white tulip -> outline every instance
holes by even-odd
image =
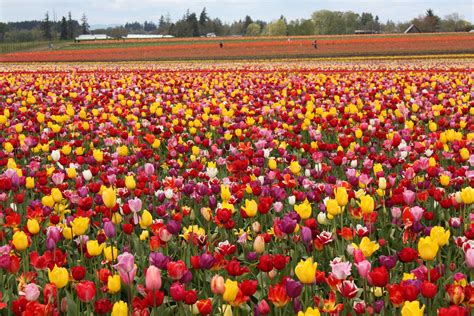
[[[51,154],[51,156],[54,162],[55,160],[55,162],[59,161],[61,153],[60,154],[60,150],[53,150]]]
[[[91,180],[92,178],[92,172],[89,170],[84,170],[82,173],[83,178],[87,181]]]

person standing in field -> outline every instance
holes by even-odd
[[[319,48],[317,46],[317,40],[315,39],[312,44],[312,45],[314,48],[315,49]]]

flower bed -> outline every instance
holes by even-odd
[[[0,308],[15,315],[55,315],[66,312],[123,315],[183,315],[187,314],[262,315],[376,314],[429,315],[465,315],[474,305],[472,270],[474,266],[474,154],[474,92],[469,60],[372,62],[310,62],[201,65],[197,64],[118,65],[4,66],[0,70],[0,268]]]

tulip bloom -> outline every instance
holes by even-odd
[[[89,227],[90,219],[86,217],[76,217],[71,223],[71,225],[74,236],[80,236],[84,234],[87,230]]]
[[[337,201],[338,200],[332,199],[328,199],[326,203],[326,210],[328,214],[328,218],[331,219],[335,216],[341,214],[342,210]]]
[[[224,288],[225,288],[223,295],[223,299],[227,302],[230,303],[234,301],[237,296],[238,292],[238,283],[237,281],[233,281],[229,279],[228,278],[225,282]]]
[[[112,188],[107,188],[103,190],[102,195],[102,199],[104,203],[105,206],[109,208],[113,208],[116,204],[116,194],[114,189]]]
[[[13,234],[12,242],[16,250],[21,251],[27,248],[28,246],[28,238],[26,234],[22,231],[18,231]]]
[[[162,284],[160,269],[152,265],[153,266],[149,266],[146,272],[145,281],[146,288],[149,290],[155,291],[160,289]]]
[[[69,278],[69,274],[67,269],[65,268],[60,268],[55,265],[54,266],[53,270],[48,269],[48,275],[50,282],[54,284],[58,288],[62,288],[66,286],[68,282]]]
[[[359,245],[357,245],[353,243],[352,246],[356,249],[360,249],[365,257],[368,258],[376,251],[378,250],[380,246],[377,242],[373,241],[371,241],[367,236],[363,237]]]
[[[225,290],[224,279],[223,277],[218,275],[214,275],[211,280],[211,289],[212,293],[219,295],[224,293]]]
[[[28,219],[27,224],[28,231],[33,235],[38,234],[40,230],[40,227],[38,221],[35,219]]]
[[[119,301],[114,303],[111,314],[111,316],[128,316],[128,307],[127,303],[121,300]]]
[[[317,266],[317,263],[313,263],[313,258],[309,258],[305,260],[301,260],[297,265],[295,269],[295,273],[301,283],[306,284],[311,284],[315,282]]]
[[[374,211],[375,203],[373,198],[369,195],[365,195],[360,197],[360,201],[359,205],[363,214],[369,214],[373,212]]]
[[[430,237],[430,236],[426,237],[421,237],[418,243],[418,251],[420,256],[423,260],[428,261],[433,260],[436,256],[439,249],[438,242]]]
[[[403,305],[402,309],[401,310],[401,315],[404,316],[423,316],[425,307],[423,304],[420,308],[420,302],[418,301],[406,301]]]
[[[96,288],[94,282],[90,281],[81,281],[83,282],[79,282],[76,286],[76,293],[79,299],[83,302],[89,302],[93,300],[96,294]]]
[[[298,312],[298,316],[320,316],[320,313],[318,309],[317,308],[313,309],[312,307],[308,307],[305,312],[301,311]]]
[[[443,228],[439,226],[433,226],[430,232],[430,236],[432,240],[436,241],[440,247],[445,245],[449,243],[450,233],[450,231]]]
[[[348,195],[347,191],[345,187],[337,187],[335,190],[335,198],[338,203],[339,206],[342,207],[346,206],[348,203]]]
[[[112,294],[118,293],[120,291],[121,287],[120,275],[116,275],[118,274],[111,276],[110,275],[108,276],[107,285],[108,292]]]
[[[242,208],[247,216],[249,217],[253,217],[257,214],[258,210],[258,205],[256,201],[246,199],[245,202],[245,207],[242,207]]]
[[[294,205],[294,209],[302,219],[307,219],[311,216],[312,212],[312,208],[311,205],[307,199],[305,199],[305,200],[303,203]]]
[[[113,267],[119,272],[121,280],[127,285],[131,284],[134,280],[137,269],[134,262],[134,256],[131,254],[127,252],[124,253],[118,256],[118,263],[113,266]]]
[[[101,254],[105,246],[105,243],[99,244],[97,240],[90,240],[86,242],[87,252],[90,256],[97,256]]]

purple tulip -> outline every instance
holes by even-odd
[[[296,298],[297,297],[301,294],[303,287],[302,283],[298,281],[292,279],[288,279],[286,283],[286,287],[287,295],[292,298]]]
[[[387,270],[390,270],[394,268],[396,264],[398,259],[397,255],[388,256],[382,255],[379,258],[379,263],[387,268]]]
[[[170,233],[174,235],[180,234],[179,233],[181,229],[181,225],[180,222],[174,220],[170,220],[167,225],[167,228]]]
[[[149,261],[150,265],[153,265],[163,270],[164,270],[167,268],[167,264],[170,262],[170,258],[162,253],[160,252],[153,252],[155,253],[150,253],[149,257]]]

